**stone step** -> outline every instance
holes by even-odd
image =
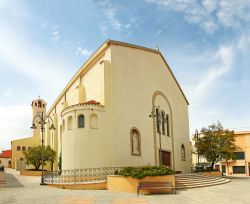
[[[198,177],[176,177],[177,180],[186,179],[194,179],[192,180],[199,179],[213,179],[211,178],[215,179],[220,178],[224,178],[222,177],[211,177],[213,176],[207,177],[200,177],[196,176]]]
[[[182,174],[184,175],[180,174],[176,174],[175,177],[178,178],[209,178],[213,177],[214,178],[218,178],[218,176],[209,176],[201,174]]]
[[[195,188],[202,187],[217,185],[219,185],[230,182],[230,180],[222,177],[209,176],[205,175],[197,174],[178,174],[180,175],[176,175],[176,188],[179,189]]]
[[[220,185],[230,182],[230,181],[231,180],[227,179],[224,181],[209,183],[203,183],[192,185],[193,184],[180,185],[176,185],[176,189],[183,189],[194,188],[207,187],[211,186]]]
[[[201,182],[191,183],[193,182],[187,183],[176,183],[176,186],[191,185],[204,185],[209,184],[222,183],[226,181],[221,180],[221,181],[207,182]]]
[[[199,181],[197,182],[201,181],[205,181],[203,182],[210,181],[217,181],[222,179],[222,180],[225,178],[213,178],[209,179],[176,179],[176,182],[196,182]]]
[[[211,181],[193,181],[187,182],[189,181],[181,182],[176,182],[176,185],[189,184],[200,184],[205,183],[203,184],[208,183],[213,183],[222,182],[226,180],[213,180]]]

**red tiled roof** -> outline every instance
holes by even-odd
[[[2,150],[2,155],[0,157],[3,158],[11,158],[12,155],[12,151],[10,150],[4,150],[3,152]]]
[[[88,101],[81,104],[95,105],[100,105],[100,102],[98,102],[94,100],[89,100],[91,101]]]
[[[94,100],[92,100],[82,103],[80,103],[72,105],[71,105],[64,109],[68,109],[68,108],[77,106],[82,105],[89,105],[102,106],[103,108],[103,105],[99,104],[101,103]]]

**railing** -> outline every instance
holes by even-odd
[[[114,172],[123,168],[121,167],[105,167],[101,168],[90,168],[80,169],[64,170],[60,171],[62,172],[57,171],[51,172],[46,172],[44,176],[44,182],[48,184],[59,183],[69,183],[73,184],[97,182],[106,181],[107,177],[107,175],[112,175],[116,173]]]

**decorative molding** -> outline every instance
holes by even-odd
[[[152,97],[152,113],[155,106],[155,101],[157,96],[162,96],[165,100],[169,108],[170,112],[169,116],[170,124],[170,136],[172,144],[172,155],[171,153],[172,160],[171,164],[173,169],[175,169],[175,165],[174,148],[173,123],[173,116],[172,109],[170,103],[168,99],[165,95],[165,94],[160,91],[155,91]],[[156,120],[154,116],[153,118],[153,130],[154,144],[155,160],[155,164],[156,166],[159,162],[159,158],[157,150],[158,149],[157,144],[156,124]]]

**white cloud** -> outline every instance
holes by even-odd
[[[11,97],[13,94],[13,90],[11,89],[7,89],[6,91],[5,89],[4,96],[9,97]]]
[[[48,26],[47,22],[42,22],[41,25],[42,28],[47,28]]]
[[[237,44],[237,49],[241,52],[246,52],[250,50],[250,31],[247,31],[247,32],[241,35]]]
[[[27,19],[27,16],[32,17],[31,14],[26,13],[26,10],[22,11],[25,8],[20,7],[18,21],[12,22],[10,27],[9,22],[10,17],[13,17],[11,12],[3,16],[0,19],[0,62],[5,63],[10,68],[19,73],[28,77],[37,85],[44,90],[52,90],[48,86],[53,87],[54,90],[58,90],[58,87],[62,87],[62,84],[65,84],[67,78],[67,71],[70,66],[66,60],[54,56],[54,54],[49,52],[32,40],[26,32],[26,27],[25,29],[23,25]],[[54,36],[54,41],[58,41],[60,38],[59,32],[56,30],[60,27],[58,25],[54,25],[52,29],[52,36]],[[65,74],[62,76],[62,69]],[[1,65],[0,69],[4,69]],[[26,15],[21,15],[23,13]],[[46,84],[47,86],[43,86]]]
[[[0,104],[0,116],[1,114],[0,120],[1,140],[0,146],[6,148],[10,148],[11,145],[10,142],[12,140],[24,137],[28,137],[31,136],[31,131],[29,127],[31,126],[32,115],[31,108],[29,105],[10,105],[8,106],[4,105],[4,106]]]
[[[198,83],[193,91],[193,97],[198,98],[204,97],[213,86],[216,86],[216,80],[218,80],[225,74],[230,71],[231,68],[234,60],[234,57],[233,48],[229,46],[221,46],[219,49],[212,58],[212,60],[214,60],[215,65],[214,65],[210,68],[206,72]]]
[[[218,3],[220,3],[216,0],[202,0],[201,3],[208,13],[212,13],[212,12],[216,11],[217,7],[218,9]]]
[[[68,80],[70,68],[69,62],[65,59],[60,58],[51,52],[45,49],[39,44],[32,40],[32,39],[26,31],[26,25],[27,17],[32,20],[32,15],[23,6],[17,7],[13,6],[13,8],[19,10],[18,14],[11,12],[6,12],[1,10],[3,6],[0,0],[0,46],[0,62],[1,64],[0,69],[6,69],[7,66],[15,75],[9,80],[14,81],[20,81],[27,86],[27,82],[33,84],[26,93],[32,92],[34,89],[38,91],[37,95],[42,94],[47,102],[55,100],[55,96],[62,90]],[[30,136],[31,131],[29,129],[31,121],[31,107],[29,105],[20,105],[17,99],[12,101],[12,105],[0,104],[0,132],[1,136],[0,145],[2,147],[8,145],[11,140],[22,137]],[[10,89],[5,92],[5,96],[12,96],[11,86]],[[60,36],[58,30],[53,30],[53,35],[56,37]],[[22,77],[24,78],[16,78],[16,76]],[[35,96],[30,96],[28,97],[32,98]]]
[[[190,59],[184,56],[189,64],[186,64],[188,72],[183,74],[183,81],[185,81],[185,85],[183,87],[190,103],[189,111],[190,111],[190,130],[192,134],[196,128],[199,129],[212,123],[218,120],[222,122],[226,128],[240,130],[244,127],[249,130],[250,119],[249,114],[249,82],[248,78],[249,74],[249,70],[242,65],[242,60],[249,60],[243,59],[249,55],[250,47],[250,38],[249,32],[244,32],[242,35],[238,36],[236,40],[225,43],[215,49],[194,55],[189,56]]]
[[[11,0],[13,1],[5,0],[0,0],[0,17],[4,16],[3,15],[11,13],[12,16],[15,17],[24,17],[29,18],[30,16],[30,15],[26,8],[24,3],[18,0]]]
[[[36,44],[21,36],[20,31],[17,35],[17,32],[13,30],[7,29],[3,26],[0,25],[1,34],[0,35],[0,60],[5,63],[10,65],[16,71],[29,77],[35,83],[43,87],[45,84],[50,85],[53,87],[58,87],[58,83],[59,84],[65,83],[65,74],[61,76],[62,70],[66,71],[68,66],[64,60],[58,59],[53,58],[50,53],[46,53],[41,47],[37,47]]]
[[[54,31],[50,34],[52,35],[51,40],[53,42],[57,43],[60,39],[61,38],[59,32],[58,31]]]
[[[108,34],[108,30],[107,23],[105,22],[100,22],[99,24],[99,28],[101,32],[103,35],[107,35]]]
[[[230,72],[233,66],[237,56],[238,56],[243,53],[248,54],[250,50],[249,48],[250,46],[250,37],[249,32],[247,32],[243,34],[234,42],[231,42],[230,45],[223,45],[219,47],[217,51],[213,52],[215,53],[213,56],[210,52],[210,55],[205,55],[201,57],[197,57],[201,63],[205,65],[206,67],[207,60],[208,57],[210,65],[204,69],[207,70],[198,77],[202,79],[197,83],[196,87],[192,90],[192,92],[191,97],[195,99],[205,97],[209,91],[210,90],[217,86],[223,76],[229,72]]]
[[[160,35],[162,32],[162,30],[158,30],[155,35],[156,37]]]
[[[183,13],[186,20],[191,23],[199,25],[203,29],[210,34],[216,31],[220,26],[227,27],[235,28],[239,27],[242,23],[250,23],[250,0],[233,1],[229,0],[202,0],[201,2],[197,0],[146,0],[146,2],[151,3],[158,5],[167,9],[173,10],[177,12]]]
[[[123,11],[123,9],[120,5],[116,4],[110,2],[110,0],[101,0],[103,1],[99,1],[99,4],[103,10],[104,13],[106,17],[106,19],[100,22],[99,25],[99,29],[101,30],[102,34],[106,35],[108,31],[108,27],[111,26],[112,28],[113,29],[119,32],[126,32],[129,34],[133,33],[132,32],[131,30],[134,25],[136,28],[137,24],[136,20],[134,17],[130,17],[123,22],[122,22],[118,16],[118,14],[122,12],[127,12],[128,14],[128,11]]]
[[[90,56],[92,52],[89,50],[85,48],[79,47],[77,47],[76,54],[78,56],[89,57]]]

